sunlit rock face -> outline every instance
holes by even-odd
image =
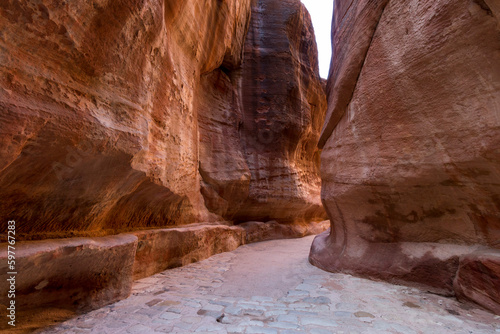
[[[318,236],[313,245],[310,258],[315,265],[331,271],[342,271],[395,281],[413,282],[442,293],[454,294],[453,282],[459,266],[465,270],[457,283],[461,290],[474,289],[468,276],[472,272],[479,273],[464,256],[481,247],[497,252],[500,247],[500,116],[500,7],[496,1],[443,0],[393,1],[336,0],[333,28],[334,55],[327,90],[329,107],[320,141],[321,154],[322,199],[332,222],[331,232]],[[487,279],[478,275],[475,280]]]
[[[319,202],[318,161],[312,162],[326,104],[317,73],[316,49],[308,15],[298,1],[253,3],[249,0],[165,1],[55,1],[23,2],[8,0],[0,4],[0,205],[2,227],[9,220],[16,220],[19,238],[37,238],[111,234],[126,230],[235,219],[270,219],[302,220],[324,215]],[[260,93],[263,101],[276,92],[285,95],[267,102],[273,110],[264,123],[273,130],[273,140],[263,139],[259,111],[251,109]],[[253,20],[251,37],[257,30],[267,34],[266,45],[247,39],[252,10],[257,21],[271,20],[258,30]],[[251,69],[256,63],[269,61],[273,57],[281,57],[255,72]],[[256,55],[265,50],[270,54],[265,59]],[[271,8],[259,17],[259,7]],[[249,58],[248,65],[242,65],[244,55]],[[277,72],[287,69],[286,75]]]
[[[241,60],[241,49],[250,15],[250,1],[162,1],[74,1],[62,2],[44,1],[40,3],[9,1],[1,3],[1,95],[0,99],[2,134],[0,193],[2,217],[19,220],[19,232],[25,233],[110,230],[189,223],[205,219],[208,215],[199,191],[197,118],[194,105],[202,73],[215,69],[224,61],[238,64]]]

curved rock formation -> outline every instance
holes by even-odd
[[[310,16],[303,4],[296,0],[253,0],[252,19],[246,42],[243,69],[243,83],[242,100],[243,104],[242,141],[251,175],[249,196],[235,217],[243,222],[250,217],[254,219],[273,219],[279,221],[315,220],[326,216],[320,200],[319,153],[316,147],[326,108],[326,99],[319,74],[317,50]]]
[[[0,6],[2,75],[0,102],[2,134],[0,196],[3,225],[6,218],[18,221],[19,233],[67,235],[71,232],[89,231],[95,234],[105,230],[115,233],[123,229],[184,224],[207,219],[208,215],[199,192],[197,120],[194,105],[201,74],[219,67],[224,61],[239,64],[250,13],[250,1],[209,1],[202,6],[196,1],[169,1],[152,2],[122,1],[44,2],[39,3],[12,1],[3,2]]]
[[[27,2],[8,0],[0,4],[0,192],[0,225],[3,231],[9,219],[18,222],[18,237],[23,239],[74,236],[97,236],[131,230],[227,220],[260,220],[266,218],[289,222],[325,217],[319,198],[318,161],[310,162],[318,152],[314,147],[327,104],[318,75],[314,38],[308,14],[298,0],[285,2],[215,1],[176,0],[149,2],[135,0],[60,2],[47,1]],[[274,109],[264,122],[253,108],[260,95]],[[285,75],[263,65],[262,72],[253,72],[254,63],[266,62],[274,57],[280,57],[272,62],[288,69]],[[271,127],[276,138],[263,144],[255,141],[263,135],[253,128],[264,124]],[[255,46],[253,40],[246,41],[253,6],[252,36],[256,33],[276,35],[274,39],[265,38]],[[270,53],[266,59],[251,55],[263,50]],[[263,95],[279,92],[282,96],[276,101]],[[242,65],[243,52],[248,56],[248,64]],[[264,86],[254,87],[253,82],[258,80]],[[260,8],[269,8],[261,17]]]
[[[322,148],[322,199],[332,222],[331,232],[318,236],[312,246],[310,257],[311,263],[330,271],[341,271],[398,282],[411,282],[441,293],[454,294],[454,286],[460,285],[461,296],[492,295],[491,282],[498,282],[500,238],[500,117],[500,8],[494,0],[424,0],[398,1],[336,0],[333,32],[334,56],[327,90],[329,106],[320,144]],[[488,248],[488,273],[482,273],[469,263],[475,258],[465,256],[480,248]],[[497,312],[500,301],[496,296],[488,305],[477,298],[471,299]],[[471,272],[475,272],[475,280],[489,283],[475,286],[469,283]],[[459,267],[468,272],[455,279]],[[471,294],[462,291],[480,289]]]

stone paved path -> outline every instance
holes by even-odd
[[[307,257],[312,237],[302,239],[273,241],[243,246],[234,252],[217,255],[207,260],[184,267],[170,270],[136,282],[130,298],[71,320],[41,333],[198,333],[319,333],[500,333],[500,318],[477,308],[461,304],[454,300],[422,292],[415,289],[361,279],[346,275],[324,272],[308,264]]]

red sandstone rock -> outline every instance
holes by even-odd
[[[99,238],[82,238],[16,243],[15,248],[15,280],[16,308],[23,316],[17,319],[18,323],[31,321],[30,316],[44,308],[53,307],[81,312],[101,307],[128,297],[131,291],[132,283],[132,272],[137,244],[137,237],[130,235],[121,235]],[[0,246],[0,304],[7,305],[10,301],[8,295],[9,285],[5,283],[11,271],[7,266],[7,244]]]
[[[133,275],[134,279],[138,279],[147,277],[170,268],[182,266],[203,260],[213,255],[234,250],[245,242],[245,230],[239,227],[218,225],[205,225],[170,229],[141,231],[134,233],[138,238],[138,245],[135,259]]]
[[[203,77],[198,116],[200,127],[200,173],[202,177],[202,193],[209,210],[229,220],[245,221],[252,220],[276,220],[282,222],[309,222],[313,220],[321,220],[326,216],[320,201],[319,154],[316,146],[326,107],[326,100],[318,70],[317,52],[311,20],[304,6],[297,0],[253,0],[252,5],[252,17],[245,45],[242,70],[225,66]]]
[[[262,219],[276,219],[290,224],[291,230],[278,228],[272,237],[299,236],[305,232],[292,226],[325,216],[319,197],[319,151],[315,147],[326,108],[326,100],[318,73],[316,45],[309,16],[298,0],[291,1],[179,0],[148,2],[126,0],[56,2],[45,0],[36,3],[8,0],[0,3],[0,231],[5,231],[7,220],[16,220],[17,240],[103,235],[154,227],[167,227],[208,221]],[[113,239],[72,239],[29,244],[43,246],[26,247],[19,260],[26,276],[21,276],[20,296],[34,308],[53,303],[73,309],[93,308],[126,296],[129,288],[134,236],[120,236]],[[135,232],[140,240],[134,268],[134,277],[143,277],[167,268],[200,260],[218,252],[234,249],[244,242],[245,228],[221,226]],[[251,11],[255,13],[249,41],[247,37]],[[258,240],[265,234],[254,228],[252,240]],[[310,234],[323,225],[305,229]],[[126,240],[125,244],[115,245],[115,240]],[[242,65],[244,53],[249,60]]]
[[[281,224],[275,221],[267,222],[259,222],[254,221],[250,222],[247,222],[237,225],[246,231],[245,236],[245,243],[252,243],[270,240],[294,238],[299,238],[307,236],[320,234],[329,228],[330,222],[328,221],[303,223]]]
[[[295,238],[322,232],[329,225],[327,221],[321,222],[280,224],[276,222],[251,222],[237,226],[215,225],[194,225],[176,228],[149,230],[98,238],[68,238],[60,240],[37,241],[16,243],[15,249],[16,263],[16,302],[18,324],[28,332],[40,327],[47,326],[56,321],[62,321],[79,313],[92,310],[128,297],[132,284],[132,280],[143,278],[168,269],[203,260],[215,254],[234,250],[243,244],[274,239]],[[9,285],[7,279],[11,270],[7,268],[7,245],[3,244],[0,248],[0,294],[0,305],[7,306],[10,301],[8,297]],[[9,326],[5,322],[0,325],[0,330]]]
[[[35,238],[104,235],[150,227],[164,227],[208,221],[270,219],[285,221],[306,221],[326,216],[319,200],[318,151],[315,147],[326,108],[325,98],[318,74],[316,45],[309,16],[299,1],[208,1],[201,4],[196,0],[155,2],[119,1],[40,2],[36,4],[8,0],[0,3],[0,148],[0,226],[13,219],[18,222],[18,238]],[[255,12],[251,32],[247,37],[251,9]],[[248,59],[242,67],[243,51]]]
[[[296,238],[318,234],[326,230],[329,225],[329,221],[318,222],[281,224],[275,221],[269,222],[254,222],[241,223],[237,226],[215,225],[199,225],[167,229],[133,232],[138,238],[138,243],[134,266],[134,280],[147,277],[167,269],[186,265],[190,263],[197,262],[219,253],[231,251],[245,244],[277,239]]]
[[[248,196],[251,177],[250,172],[244,156],[244,150],[240,141],[240,129],[242,117],[242,111],[240,95],[241,70],[218,69],[210,73],[204,75],[201,80],[201,87],[198,99],[198,116],[200,135],[200,163],[199,170],[201,177],[201,192],[204,198],[206,207],[212,212],[230,221]]]
[[[320,143],[322,150],[322,198],[332,223],[331,233],[319,236],[313,244],[310,259],[315,264],[330,271],[345,271],[377,278],[418,282],[452,293],[452,282],[458,267],[458,259],[468,251],[456,245],[481,245],[500,249],[500,174],[498,170],[500,159],[500,137],[498,111],[500,104],[500,30],[498,4],[494,1],[469,1],[429,0],[395,1],[335,0],[336,13],[333,31],[334,57],[328,85],[329,107]],[[418,275],[408,274],[423,266]]]
[[[460,259],[460,263],[454,283],[455,290],[459,299],[470,300],[480,305],[497,314],[500,314],[500,251],[487,250],[485,251],[478,251],[464,256]]]
[[[323,220],[326,216],[319,198],[320,185],[319,172],[319,153],[316,146],[326,107],[326,101],[318,70],[317,51],[310,17],[304,6],[298,0],[252,0],[252,18],[245,46],[245,60],[243,66],[243,88],[242,92],[243,116],[241,132],[241,140],[245,150],[245,157],[251,173],[249,196],[235,217],[238,221],[257,220],[276,220],[281,222]]]
[[[239,66],[250,14],[250,1],[207,1],[201,6],[197,0],[156,2],[118,1],[23,2],[8,0],[0,3],[0,129],[0,209],[3,227],[6,219],[18,221],[18,233],[27,237],[51,235],[57,237],[79,234],[111,233],[144,227],[178,225],[211,219],[200,193],[197,116],[195,106],[201,76],[221,66]]]

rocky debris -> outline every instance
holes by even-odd
[[[331,232],[317,237],[311,250],[310,261],[325,270],[346,272],[392,281],[409,281],[454,294],[453,281],[458,270],[461,290],[474,291],[474,286],[464,287],[468,282],[488,287],[492,279],[480,274],[459,260],[480,246],[500,249],[500,176],[498,169],[500,158],[500,120],[497,113],[500,102],[500,30],[498,6],[495,1],[469,1],[429,0],[393,1],[335,0],[336,11],[333,29],[334,59],[327,90],[329,106],[321,139],[322,199],[332,224]],[[464,280],[473,273],[477,274],[475,280]],[[476,302],[484,303],[487,299],[475,297]],[[469,274],[459,273],[466,268]]]

